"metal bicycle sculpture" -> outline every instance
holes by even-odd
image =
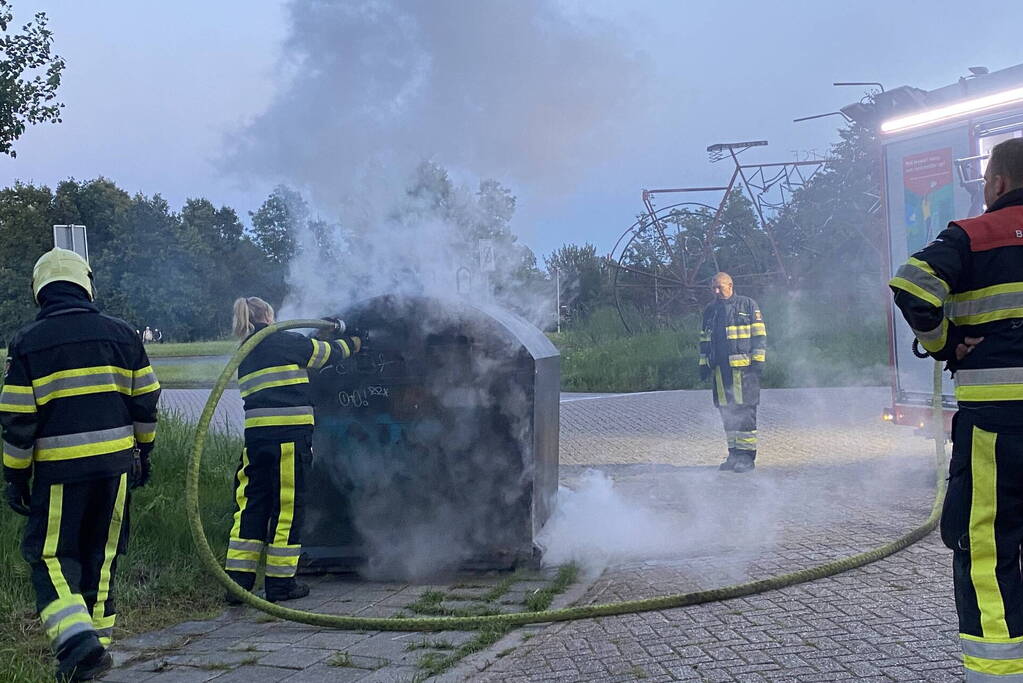
[[[768,145],[766,140],[716,144],[706,148],[712,162],[730,158],[735,165],[728,184],[723,186],[643,190],[644,213],[619,237],[609,257],[616,305],[623,324],[630,333],[644,325],[657,324],[661,317],[694,309],[700,304],[702,293],[713,274],[720,270],[718,259],[728,203],[734,192],[745,190],[757,217],[759,234],[736,234],[737,241],[755,266],[744,272],[732,272],[733,278],[745,284],[787,277],[786,265],[773,234],[769,217],[784,207],[796,191],[802,188],[830,161],[826,158],[776,163],[742,164],[737,157],[746,149]],[[684,201],[661,207],[655,205],[656,195],[681,194],[705,195],[721,193],[717,206],[698,201]],[[764,260],[751,241],[765,239],[772,254],[768,262],[757,262]]]

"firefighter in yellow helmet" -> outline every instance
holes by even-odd
[[[123,552],[127,531],[128,489],[145,484],[149,477],[149,455],[155,440],[159,386],[137,334],[123,321],[101,314],[95,303],[91,269],[86,261],[72,251],[56,248],[41,256],[33,268],[33,295],[40,309],[35,321],[21,329],[10,343],[0,401],[6,502],[17,513],[28,516],[21,552],[29,565],[40,619],[58,661],[57,678],[65,681],[92,680],[112,665],[108,647],[116,615],[113,587],[118,553]]]
[[[224,567],[233,580],[246,590],[253,590],[260,556],[266,551],[266,563],[264,571],[266,600],[275,602],[306,597],[310,588],[295,579],[301,552],[300,533],[304,515],[304,478],[312,456],[311,445],[314,417],[308,390],[308,370],[322,369],[357,353],[361,347],[360,336],[348,336],[335,339],[310,339],[296,332],[278,331],[263,339],[246,357],[238,368],[238,382],[245,409],[244,450],[235,478],[236,508]],[[274,309],[259,297],[243,297],[234,301],[233,328],[236,336],[245,339],[274,322]],[[240,602],[228,592],[227,600],[233,604]]]
[[[985,213],[977,217],[954,221],[930,243],[899,268],[890,284],[896,304],[924,349],[934,358],[945,361],[953,375],[958,408],[952,427],[953,446],[947,491],[940,526],[942,540],[953,552],[953,582],[967,681],[1023,681],[1023,577],[1020,566],[1023,531],[1023,343],[1023,138],[1014,138],[994,146],[985,172]]]

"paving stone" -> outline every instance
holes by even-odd
[[[111,683],[143,683],[155,677],[158,672],[147,671],[134,666],[128,666],[115,668],[103,676],[102,680]]]
[[[179,647],[188,641],[188,637],[175,633],[163,631],[143,634],[119,641],[115,644],[118,649],[137,650],[161,650]]]
[[[294,673],[294,669],[278,668],[273,666],[251,665],[245,665],[237,668],[214,679],[215,683],[277,683],[286,679]]]
[[[180,654],[196,654],[210,652],[219,652],[233,649],[237,650],[244,649],[246,641],[233,637],[224,638],[208,636],[209,637],[190,637],[184,646],[174,651]]]
[[[259,623],[251,621],[239,621],[223,625],[209,633],[210,637],[225,638],[233,638],[238,639],[255,637],[267,631],[273,622],[269,622]]]
[[[418,668],[410,666],[399,666],[380,669],[361,679],[359,683],[414,683],[422,672]]]
[[[220,670],[211,671],[186,667],[175,667],[158,673],[146,681],[156,683],[205,683],[224,673]]]
[[[361,641],[345,649],[352,655],[358,655],[386,660],[400,660],[410,652],[407,648],[410,643],[416,642],[416,634],[404,633],[383,632]]]
[[[264,656],[259,659],[259,664],[266,666],[278,667],[299,670],[308,668],[326,659],[334,654],[335,650],[323,649],[315,649],[303,647],[288,647]]]
[[[171,655],[164,658],[166,662],[174,666],[188,666],[207,669],[220,668],[220,669],[233,668],[242,664],[252,664],[262,655],[258,653],[228,650],[195,654],[185,654]]]
[[[638,599],[706,589],[779,575],[861,552],[889,541],[923,522],[933,499],[933,446],[907,429],[881,424],[876,416],[890,401],[890,390],[883,388],[764,390],[759,415],[761,448],[756,471],[742,476],[716,471],[725,451],[719,419],[706,391],[662,392],[586,400],[567,399],[561,410],[561,482],[574,487],[593,466],[612,479],[623,500],[640,502],[676,531],[672,556],[615,558],[579,599],[580,604]],[[635,666],[643,670],[647,680],[766,681],[864,680],[953,681],[962,677],[950,578],[950,557],[934,533],[918,544],[879,562],[833,577],[735,600],[639,614],[530,627],[533,636],[483,669],[457,667],[437,681],[636,681]],[[366,634],[325,630],[308,631],[301,639],[285,624],[275,621],[260,632],[244,631],[236,637],[254,644],[294,642],[314,650],[375,653],[393,663],[375,673],[318,662],[288,677],[287,681],[354,681],[374,676],[380,680],[412,680],[419,670],[408,666],[407,639],[393,641],[394,633]],[[429,590],[479,596],[486,590],[445,585],[418,586],[317,576],[316,611],[338,614],[391,614]],[[548,582],[530,579],[514,584],[503,599],[521,601]],[[160,397],[163,404],[187,403],[200,412],[206,394],[194,392],[178,402],[172,389]],[[501,577],[461,578],[451,583],[490,585]],[[199,653],[199,640],[221,637],[219,628],[183,646]],[[238,394],[225,398],[240,416]],[[229,620],[245,618],[228,610]]]
[[[325,630],[313,634],[295,643],[295,645],[304,648],[325,649],[339,651],[345,651],[352,646],[369,638],[377,632],[362,633],[350,631],[330,630]]]
[[[379,618],[390,618],[405,612],[404,606],[391,606],[380,604],[370,604],[352,613],[360,617]]]
[[[205,634],[217,629],[224,623],[216,621],[210,620],[208,621],[190,621],[181,623],[168,628],[165,632],[178,634],[186,636],[192,636]]]
[[[246,652],[274,652],[279,650],[293,647],[292,643],[262,641],[250,642],[236,641],[225,649]]]
[[[362,680],[374,672],[365,669],[350,667],[336,667],[321,663],[298,672],[294,672],[292,676],[282,679],[287,683],[348,683]]]

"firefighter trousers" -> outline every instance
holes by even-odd
[[[241,586],[252,589],[261,554],[266,553],[265,577],[268,590],[292,582],[296,574],[301,553],[300,532],[304,515],[304,473],[312,455],[307,438],[300,441],[251,443],[245,447],[235,478],[236,508],[229,542],[225,567]]]
[[[730,457],[741,455],[748,456],[755,461],[757,449],[757,405],[736,405],[718,405],[721,415]]]
[[[33,485],[31,507],[22,545],[22,553],[29,566],[36,599],[36,606],[47,637],[59,660],[77,659],[72,653],[95,646],[96,639],[103,646],[109,646],[116,615],[113,588],[118,554],[125,552],[128,530],[128,490],[127,473],[117,476],[76,483],[47,483],[36,480]]]
[[[942,540],[953,552],[953,578],[961,644],[967,681],[1023,681],[1023,579],[1020,562],[1023,539],[1023,440],[1023,434],[988,431],[979,427],[971,416],[960,411],[953,422],[953,446],[948,485],[940,526]]]
[[[757,405],[759,398],[759,377],[756,373],[744,370],[715,367],[713,374],[714,401],[721,414],[730,458],[740,455],[746,455],[755,461],[757,448]]]

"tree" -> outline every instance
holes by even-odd
[[[609,270],[607,259],[599,256],[594,245],[587,243],[582,246],[566,244],[544,258],[547,271],[553,277],[556,270],[560,280],[562,309],[573,319],[585,317],[601,306],[610,303]]]
[[[0,335],[5,346],[18,328],[32,320],[36,311],[31,289],[32,269],[36,259],[52,246],[53,196],[49,188],[16,183],[13,187],[0,190]]]
[[[265,261],[259,274],[263,283],[263,295],[273,304],[279,306],[286,296],[288,267],[298,250],[298,234],[308,223],[309,213],[308,205],[298,192],[283,185],[278,185],[256,212],[250,212],[252,223],[253,241],[265,257]]]
[[[265,293],[265,274],[274,268],[266,256],[244,233],[244,228],[234,210],[228,207],[217,209],[207,199],[188,199],[181,213],[181,234],[193,262],[192,266],[201,290],[199,300],[194,303],[191,326],[199,337],[223,336],[229,332],[231,304],[236,297]]]
[[[24,25],[19,33],[8,33],[8,27],[14,19],[9,0],[0,0],[0,101],[0,153],[17,156],[12,144],[26,131],[27,125],[46,122],[59,123],[62,104],[55,102],[56,93],[65,64],[64,60],[51,52],[52,33],[47,27],[47,18],[44,12],[36,13],[34,20]]]
[[[295,254],[297,242],[296,233],[308,222],[309,212],[307,204],[299,193],[283,185],[278,185],[256,212],[250,212],[253,227],[254,241],[272,262],[279,265],[286,265]]]
[[[831,149],[832,161],[802,189],[796,192],[788,205],[778,214],[773,223],[774,233],[797,287],[815,289],[819,296],[837,295],[849,306],[851,292],[859,292],[858,298],[873,307],[877,299],[868,293],[876,291],[882,262],[883,244],[882,214],[879,205],[881,178],[879,139],[873,130],[853,124],[839,131],[842,140]]]

